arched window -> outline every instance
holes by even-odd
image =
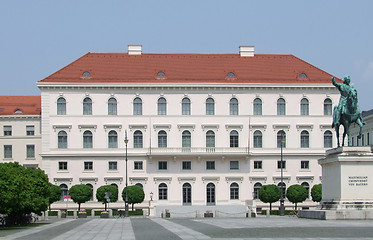
[[[86,97],[83,101],[83,115],[92,115],[92,100],[88,97]]]
[[[134,133],[134,148],[143,148],[143,135],[141,131],[140,130],[136,130]]]
[[[324,100],[324,115],[332,115],[332,103],[331,99],[328,98]]]
[[[258,182],[254,184],[254,190],[253,199],[259,199],[259,191],[262,186],[262,184]]]
[[[114,183],[111,184],[111,185],[116,187],[118,190],[118,185]]]
[[[324,137],[324,148],[332,148],[333,143],[332,141],[333,135],[331,131],[327,130],[326,132],[325,130]]]
[[[236,130],[232,130],[230,133],[230,147],[233,148],[237,148],[239,145],[239,135],[237,131]]]
[[[286,185],[283,181],[281,186],[281,182],[279,182],[277,186],[280,188],[280,192],[282,190],[282,195],[285,200],[286,194]],[[282,188],[281,187],[282,185]]]
[[[85,185],[89,186],[92,192],[92,197],[91,195],[90,201],[93,201],[93,185],[88,183],[88,184]]]
[[[65,184],[61,184],[60,187],[62,191],[61,194],[60,201],[64,201],[64,196],[67,196],[68,194],[68,186]]]
[[[283,98],[279,98],[277,101],[277,115],[286,115],[286,104],[284,99]]]
[[[206,132],[206,151],[211,152],[213,152],[215,147],[215,133],[211,130],[210,130]]]
[[[212,98],[208,98],[206,101],[206,115],[212,115],[216,114],[214,112],[214,100]]]
[[[307,191],[307,199],[309,199],[309,195],[310,191],[309,190],[310,188],[309,183],[305,182],[304,182],[300,185],[303,186]]]
[[[118,139],[117,132],[113,130],[111,130],[108,135],[108,147],[111,148],[118,148]]]
[[[304,98],[301,101],[300,109],[301,113],[301,115],[309,115],[309,103],[308,99]]]
[[[239,199],[239,185],[236,183],[232,183],[230,186],[230,199],[233,200]]]
[[[138,97],[136,97],[133,102],[133,115],[142,115],[142,100]]]
[[[66,132],[62,130],[62,132],[61,130],[58,134],[58,148],[63,148],[63,149],[67,148],[67,134]]]
[[[256,115],[262,115],[262,100],[260,98],[256,98],[255,100],[254,98],[253,107],[253,114]]]
[[[230,101],[230,115],[238,115],[238,100],[236,98],[232,98]]]
[[[117,100],[114,98],[110,98],[108,101],[108,115],[117,115]]]
[[[262,148],[262,132],[258,130],[256,130],[253,135],[254,139],[254,148]]]
[[[284,148],[286,148],[286,133],[282,130],[281,130],[277,132],[277,148],[281,148],[281,146]]]
[[[191,145],[191,133],[187,130],[186,130],[182,132],[182,145],[183,151],[190,151]]]
[[[167,113],[167,106],[166,99],[162,97],[158,99],[158,115],[166,115]]]
[[[158,190],[158,194],[159,200],[167,200],[167,185],[164,183],[160,183],[162,184],[159,184]]]
[[[57,103],[57,115],[66,115],[66,101],[63,97],[59,97],[61,98],[58,98]]]
[[[83,148],[92,148],[93,146],[93,136],[91,131],[87,130],[83,133]]]
[[[165,78],[166,76],[164,72],[160,71],[161,72],[158,72],[156,76],[158,77],[156,78]]]
[[[167,133],[163,130],[162,130],[158,132],[158,148],[166,148],[167,146]]]
[[[140,183],[136,183],[135,185],[140,187],[143,188],[143,185]]]
[[[208,183],[206,189],[206,196],[207,202],[206,200],[207,205],[215,205],[215,185],[212,183]]]
[[[191,108],[190,99],[186,97],[182,99],[182,115],[190,115],[191,113]]]
[[[191,205],[192,194],[191,193],[191,184],[188,183],[184,183],[182,187],[183,195],[183,205]]]
[[[233,72],[229,72],[226,74],[226,78],[235,78],[236,77],[234,73]]]
[[[83,72],[81,76],[84,78],[90,78],[91,76],[90,72],[86,72],[88,71],[84,72]]]
[[[309,132],[305,130],[304,129],[301,133],[301,148],[309,148]]]

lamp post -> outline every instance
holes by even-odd
[[[280,202],[280,216],[284,216],[284,212],[285,208],[284,205],[283,182],[283,151],[284,137],[282,132],[281,134],[281,145],[280,143],[281,149],[281,158],[280,162],[281,166],[280,165],[281,173],[281,183],[280,189],[281,193]]]
[[[125,132],[125,139],[124,139],[126,150],[126,155],[125,159],[126,165],[126,182],[125,186],[126,190],[125,201],[125,217],[129,217],[128,200],[128,169],[127,165],[128,161],[127,154],[127,146],[128,142],[127,133],[127,129]]]

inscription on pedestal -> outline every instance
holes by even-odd
[[[368,176],[348,176],[348,185],[351,186],[368,186]]]

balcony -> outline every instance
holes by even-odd
[[[248,153],[248,148],[227,148],[211,147],[199,148],[191,147],[189,148],[150,148],[148,154],[149,155],[167,155],[171,154],[176,155],[199,155],[203,154],[210,155],[222,155],[226,154],[235,155],[247,155]]]

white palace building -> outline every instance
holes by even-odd
[[[332,106],[338,104],[340,94],[331,82],[332,75],[292,55],[270,54],[255,54],[253,46],[240,46],[238,54],[174,54],[142,53],[142,45],[129,45],[127,53],[88,53],[65,67],[37,83],[41,91],[41,163],[51,182],[61,187],[65,194],[71,186],[78,184],[89,184],[94,192],[102,185],[111,184],[118,185],[120,196],[126,182],[126,146],[124,140],[127,132],[128,185],[141,184],[145,193],[144,206],[152,205],[157,216],[166,208],[175,213],[212,210],[232,213],[247,210],[256,202],[257,208],[269,206],[257,200],[259,187],[266,184],[281,184],[281,148],[283,155],[283,178],[285,186],[300,184],[310,190],[316,184],[321,183],[321,168],[316,161],[324,156],[326,149],[336,147],[335,135],[332,126]],[[102,207],[94,198],[83,206]],[[310,199],[300,205],[306,207],[317,206]],[[121,195],[120,201],[110,206],[124,207]],[[63,201],[54,205],[63,207]],[[291,202],[285,202],[285,206],[292,206]]]

